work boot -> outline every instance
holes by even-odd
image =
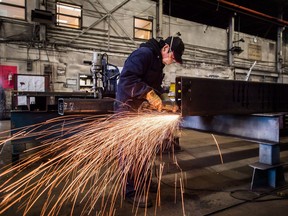
[[[151,181],[150,185],[149,192],[153,193],[157,193],[158,189],[158,184],[152,181]]]
[[[182,150],[182,149],[180,145],[179,137],[174,137],[173,143],[172,146],[174,147],[174,151],[175,153],[183,151]]]
[[[125,199],[128,203],[133,204],[137,207],[142,208],[149,208],[153,206],[152,201],[148,196],[147,203],[146,200],[146,196],[144,195],[140,195],[132,194],[128,196],[126,195]]]
[[[162,155],[174,152],[175,153],[177,153],[183,151],[180,145],[179,138],[180,137],[174,137],[174,138],[171,144],[170,145],[166,144],[171,141],[165,140],[163,141],[163,145],[164,149],[161,150],[159,149],[156,154],[158,155],[162,154]]]

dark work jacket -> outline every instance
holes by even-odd
[[[116,98],[117,102],[116,109],[119,111],[127,110],[131,110],[136,111],[141,105],[145,99],[145,95],[152,89],[159,95],[163,93],[163,90],[161,86],[164,76],[163,72],[164,64],[162,63],[162,59],[161,50],[164,45],[164,41],[159,42],[154,39],[150,39],[148,42],[141,44],[139,48],[133,52],[131,54],[126,60],[118,82]]]

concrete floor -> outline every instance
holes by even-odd
[[[225,216],[231,215],[235,216],[264,215],[282,216],[287,215],[288,209],[288,199],[281,199],[274,195],[280,192],[288,195],[288,185],[272,191],[265,188],[251,192],[250,187],[253,169],[248,165],[258,160],[258,144],[229,137],[217,136],[216,137],[221,149],[224,162],[222,165],[217,148],[211,135],[190,130],[183,130],[180,142],[183,151],[176,154],[179,167],[172,163],[171,159],[168,154],[163,157],[165,164],[161,185],[161,206],[157,208],[156,215],[165,216],[173,215],[200,216],[206,215]],[[2,149],[0,156],[0,166],[2,167],[10,163],[11,159],[11,147],[8,142]],[[182,170],[182,175],[185,177],[184,182],[185,187],[183,196],[184,204],[181,200],[181,191],[178,185],[176,192],[176,201],[175,198],[175,174],[180,175],[180,171],[179,166]],[[118,202],[115,215],[135,215],[135,211],[132,213],[132,205],[128,203],[124,202],[122,208]],[[288,144],[281,144],[281,161],[288,162]],[[14,206],[1,215],[22,215],[22,212],[16,213],[18,206]],[[40,215],[41,203],[38,203],[31,211],[29,215],[37,216]],[[10,121],[0,121],[0,132],[10,127]],[[65,208],[58,214],[64,216],[70,213],[71,205],[67,204]],[[81,209],[81,203],[76,205],[74,215],[80,215]],[[147,215],[151,216],[155,215],[155,203],[153,208],[147,209]],[[138,209],[137,215],[145,215],[145,210]],[[288,182],[288,173],[285,166],[285,177]],[[151,198],[155,202],[156,194],[150,194]],[[252,203],[244,200],[256,198]],[[90,215],[96,215],[95,212]],[[262,194],[266,191],[266,195]]]

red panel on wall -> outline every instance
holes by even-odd
[[[17,74],[17,66],[1,65],[0,66],[0,86],[1,84],[4,89],[14,89],[14,75]]]

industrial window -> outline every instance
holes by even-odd
[[[26,0],[0,0],[0,16],[14,19],[26,20]]]
[[[147,40],[152,38],[153,34],[153,20],[140,18],[134,17],[134,38]]]
[[[64,3],[62,2],[57,2],[56,7],[57,7],[56,10],[57,15],[56,24],[58,26],[81,29],[82,23],[82,7],[77,5]]]

